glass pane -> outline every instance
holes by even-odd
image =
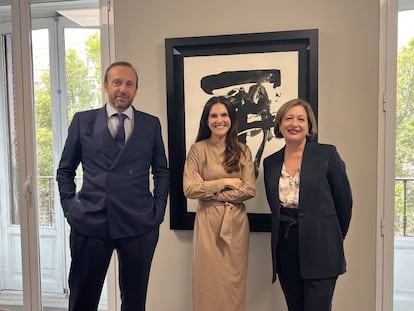
[[[101,107],[102,103],[101,63],[100,58],[100,36],[99,29],[91,29],[65,28],[64,34],[65,38],[66,58],[67,96],[68,120],[69,124],[75,112]]]
[[[68,277],[70,265],[69,235],[70,229],[62,212],[55,176],[70,120],[75,112],[102,105],[100,86],[100,32],[98,25],[85,27],[82,21],[76,19],[76,15],[86,18],[85,14],[77,14],[74,10],[85,10],[90,14],[89,18],[99,22],[99,10],[90,10],[91,1],[85,1],[85,9],[82,8],[82,1],[67,1],[63,2],[50,2],[46,4],[32,4],[32,41],[33,71],[37,165],[38,207],[42,300],[43,310],[68,310]],[[100,310],[107,310],[106,289],[105,285],[100,304]],[[83,170],[79,169],[77,179],[79,186]],[[94,1],[97,9],[99,1]],[[71,8],[71,3],[77,6]]]
[[[414,143],[414,24],[414,10],[408,10],[406,11],[400,11],[398,15],[398,45],[397,68],[396,147],[395,155],[396,159],[395,166],[396,170],[395,187],[394,251],[394,311],[409,311],[414,310],[414,269],[412,264],[414,256]]]
[[[38,200],[39,245],[40,253],[42,298],[44,307],[51,307],[52,300],[55,307],[65,308],[66,278],[64,250],[67,245],[63,235],[63,220],[55,200],[58,204],[54,189],[54,169],[53,160],[54,136],[52,128],[54,121],[52,117],[53,109],[56,98],[52,93],[51,74],[51,56],[50,37],[53,32],[46,28],[32,31],[33,78],[34,88],[35,121],[36,133],[37,168]]]
[[[16,144],[16,133],[14,111],[15,107],[14,102],[14,83],[12,51],[11,18],[11,10],[10,6],[0,6],[0,117],[0,146],[0,189],[0,309],[10,309],[19,308],[23,305],[22,284],[22,268],[21,251],[19,210],[17,202],[18,188],[16,185],[17,170],[18,164],[16,160],[17,149]]]

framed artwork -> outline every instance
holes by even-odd
[[[171,177],[170,200],[170,228],[177,230],[192,230],[198,200],[187,200],[183,193],[183,169],[187,153],[191,145],[195,142],[202,110],[209,97],[221,95],[228,97],[236,107],[239,126],[238,136],[240,141],[246,143],[251,150],[254,159],[256,178],[256,197],[245,202],[251,231],[266,232],[271,230],[271,219],[264,188],[262,165],[265,157],[275,152],[284,146],[284,140],[275,138],[273,131],[273,123],[277,110],[284,102],[298,97],[308,101],[312,106],[317,118],[318,82],[318,29],[197,37],[165,38],[169,158]]]

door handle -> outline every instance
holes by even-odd
[[[30,176],[28,180],[26,180],[23,186],[24,191],[24,195],[26,199],[28,199],[30,198],[33,191],[32,180],[32,176]]]

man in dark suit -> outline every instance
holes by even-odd
[[[114,249],[116,249],[119,262],[119,280],[123,311],[144,311],[151,263],[159,235],[159,226],[163,220],[169,188],[169,174],[161,132],[161,127],[158,118],[136,110],[132,105],[138,86],[138,74],[129,62],[117,62],[110,65],[105,74],[104,81],[104,88],[107,95],[107,104],[99,109],[80,112],[75,114],[68,131],[68,135],[57,172],[57,179],[62,207],[66,218],[71,227],[70,246],[72,259],[69,276],[69,311],[91,311],[97,309],[107,269]],[[77,194],[74,180],[79,164],[82,164],[83,176],[82,188]],[[149,173],[150,169],[153,177],[153,188],[151,193]]]

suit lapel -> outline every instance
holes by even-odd
[[[93,138],[95,142],[98,146],[109,158],[114,160],[118,156],[119,148],[108,129],[107,116],[106,106],[103,107],[97,110],[95,116],[90,120],[91,124],[87,126],[91,126],[93,128],[92,132]]]
[[[317,166],[319,154],[317,148],[315,148],[315,144],[306,142],[301,165],[300,180],[299,206],[301,208],[302,199],[306,197],[307,191],[312,180],[315,176],[314,170]]]
[[[145,118],[142,113],[134,109],[134,127],[132,132],[125,145],[123,152],[127,152],[132,146],[134,148],[134,152],[140,151],[146,142],[152,141],[152,138],[148,137],[150,135],[148,129],[148,125]]]
[[[285,147],[283,147],[280,151],[276,153],[274,158],[273,159],[269,168],[270,169],[269,176],[271,177],[269,181],[270,183],[270,189],[274,189],[273,193],[272,191],[273,203],[274,211],[278,217],[280,216],[280,212],[279,205],[280,207],[279,192],[279,182],[281,174],[282,166],[284,161]]]
[[[130,136],[127,141],[124,148],[124,149],[129,147],[128,146],[134,145],[135,146],[139,144],[141,142],[138,140],[142,139],[142,134],[145,130],[145,126],[139,112],[133,108],[134,110],[134,118],[133,123],[134,121],[134,126]]]
[[[94,116],[95,118],[90,120],[93,122],[93,129],[92,134],[93,132],[94,139],[99,145],[103,145],[107,142],[109,137],[113,137],[110,133],[108,128],[107,117],[106,107],[104,105],[103,107],[97,110],[95,115]]]

